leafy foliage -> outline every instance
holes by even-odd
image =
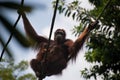
[[[0,79],[3,80],[29,80],[27,79],[32,80],[36,80],[36,77],[30,73],[25,73],[27,74],[23,73],[27,68],[28,70],[28,62],[26,61],[22,61],[18,64],[16,66],[16,63],[15,65],[13,61],[9,61],[3,60],[0,64]]]
[[[85,9],[80,6],[81,2],[78,1],[80,0],[76,0],[70,3],[66,3],[65,0],[60,0],[58,10],[60,14],[63,13],[64,13],[66,17],[72,17],[74,21],[75,20],[80,22],[80,25],[76,26],[75,27],[75,28],[78,27],[80,28],[81,24],[83,26],[89,25],[87,24],[91,22],[91,18],[92,16],[89,12],[88,14],[89,11]],[[81,26],[81,29],[79,32],[80,35],[80,32],[81,31],[86,27],[82,28]],[[56,1],[53,1],[53,8],[54,6]],[[77,35],[77,34],[75,31],[74,33]],[[74,32],[74,29],[73,30]]]

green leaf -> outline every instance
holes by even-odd
[[[73,20],[75,19],[76,13],[75,11],[72,16]]]
[[[71,11],[69,11],[67,15],[67,17],[69,17],[71,13]]]

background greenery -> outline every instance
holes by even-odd
[[[0,80],[36,80],[36,78],[33,74],[29,73],[25,73],[25,72],[28,68],[29,66],[27,61],[21,61],[20,63],[16,64],[15,65],[14,61],[1,60],[3,61],[1,62],[0,63]]]

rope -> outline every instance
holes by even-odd
[[[44,55],[43,60],[45,60],[47,56],[48,50],[50,45],[52,33],[53,31],[55,21],[57,10],[58,5],[59,1],[60,0],[56,0],[56,3],[53,16],[51,26],[49,37],[48,44],[46,49],[47,49],[45,54]]]
[[[39,78],[41,80],[42,80],[42,77],[43,79],[45,75],[46,77],[46,72],[45,74],[46,70],[46,59],[49,47],[50,46],[51,38],[54,26],[56,16],[57,12],[57,8],[58,6],[59,0],[56,0],[56,3],[53,16],[51,25],[50,32],[49,36],[48,43],[45,54],[43,55],[43,59],[41,63],[41,75],[42,75],[41,79]]]
[[[7,47],[11,40],[13,35],[18,22],[20,19],[21,15],[19,13],[19,15],[14,25],[13,24],[13,29],[14,29],[12,33],[11,31],[11,34],[8,40],[3,49],[0,57],[0,61],[1,61],[4,53]],[[21,0],[21,8],[23,6],[24,2],[24,0]]]
[[[98,16],[96,20],[97,21],[98,21],[104,12],[105,10],[109,5],[112,0],[109,0],[106,4],[102,11],[101,12]]]

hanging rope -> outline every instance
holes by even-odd
[[[8,45],[11,40],[13,35],[18,22],[20,19],[21,15],[19,13],[19,15],[14,25],[13,24],[13,29],[14,29],[12,33],[11,31],[11,34],[8,40],[3,49],[0,57],[0,61],[1,61],[4,53]],[[23,6],[24,2],[24,0],[21,0],[21,8]]]
[[[45,54],[43,55],[43,59],[41,63],[41,67],[42,65],[41,70],[41,76],[42,74],[41,78],[38,79],[41,80],[45,77],[46,73],[45,74],[46,68],[46,59],[49,47],[50,46],[51,38],[54,26],[56,16],[57,12],[57,8],[58,6],[59,0],[56,0],[56,3],[53,16],[51,25],[50,32],[49,36],[48,43]]]
[[[103,9],[96,19],[96,21],[98,21],[104,12],[107,7],[108,7],[112,0],[108,0],[108,1]]]
[[[43,60],[45,60],[47,56],[48,50],[50,45],[52,33],[53,31],[55,21],[57,10],[58,5],[59,1],[60,0],[56,0],[56,3],[53,16],[51,26],[49,37],[47,48],[46,53],[44,55]]]

